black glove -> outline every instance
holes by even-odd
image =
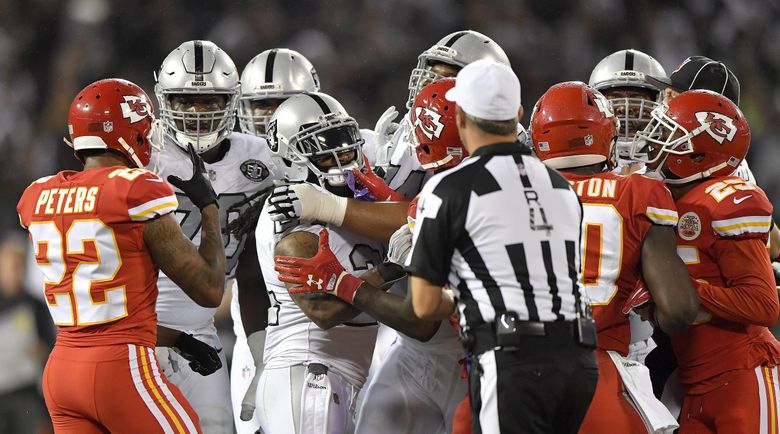
[[[210,375],[222,367],[222,363],[219,355],[219,351],[207,344],[193,337],[192,335],[182,332],[177,338],[174,344],[174,348],[178,354],[190,362],[189,365],[192,370],[203,376]]]
[[[185,181],[174,175],[169,175],[167,178],[168,182],[178,188],[188,196],[194,205],[201,210],[212,203],[217,204],[217,200],[216,195],[210,182],[205,175],[206,171],[204,162],[196,153],[192,144],[188,144],[188,150],[193,166],[193,175],[189,180]]]

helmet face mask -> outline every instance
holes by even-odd
[[[490,38],[478,32],[470,30],[451,33],[447,35],[431,47],[419,55],[416,67],[412,70],[408,84],[409,94],[406,106],[411,107],[418,92],[426,85],[435,80],[448,77],[454,77],[458,70],[468,64],[481,59],[490,59],[506,65],[510,65],[509,60],[502,48]],[[453,75],[447,75],[442,71],[436,71],[437,64],[442,64],[455,71],[446,71]]]
[[[240,128],[243,133],[259,136],[265,136],[268,123],[273,113],[286,98],[242,98],[240,99],[239,112],[239,118]]]
[[[652,170],[651,175],[664,180],[667,184],[680,185],[715,176],[724,176],[732,173],[746,155],[750,141],[750,130],[744,116],[736,105],[726,98],[713,92],[697,90],[684,92],[675,98],[668,105],[661,105],[651,112],[652,119],[645,129],[637,134],[632,150],[632,156],[636,157],[642,150],[646,151],[647,156],[644,160]]]
[[[632,148],[636,133],[644,129],[650,119],[650,112],[661,102],[662,93],[656,85],[648,81],[646,77],[666,77],[666,73],[663,67],[652,57],[638,50],[629,49],[618,51],[607,56],[594,67],[589,80],[589,85],[604,94],[609,101],[615,116],[622,122],[616,143],[617,154],[620,165],[631,164],[635,161],[631,157]]]
[[[320,92],[319,78],[314,67],[308,59],[296,51],[284,48],[277,48],[264,51],[253,58],[244,69],[241,75],[241,95],[238,110],[239,127],[243,133],[266,137],[268,124],[273,113],[280,104],[293,95],[305,92]]]
[[[362,147],[364,142],[357,123],[333,97],[320,93],[305,93],[294,96],[282,103],[271,118],[268,128],[269,147],[278,167],[283,170],[288,181],[299,182],[316,180],[323,188],[333,187],[338,188],[347,186],[345,172],[354,168],[363,169]]]
[[[203,153],[213,148],[231,133],[235,124],[239,93],[238,73],[233,62],[227,54],[210,41],[188,41],[178,47],[166,57],[156,77],[157,81],[155,91],[160,108],[161,118],[166,127],[166,134],[179,146],[186,149],[188,144],[192,144],[198,153]]]

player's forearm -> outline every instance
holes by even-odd
[[[181,331],[172,329],[158,325],[157,328],[157,341],[155,345],[163,347],[172,347],[181,333]]]
[[[353,200],[349,200],[348,202],[345,216],[341,226],[359,234],[384,243],[387,243],[390,237],[399,227],[407,222],[407,209],[410,202],[369,202]]]
[[[226,270],[226,261],[220,227],[218,210],[216,205],[207,205],[201,212],[201,238],[198,250],[199,254],[206,264],[205,270],[201,270],[204,284],[202,288],[203,296],[213,302],[219,305],[222,299],[224,292],[224,282]]]
[[[356,317],[361,312],[356,308],[333,295],[311,294],[313,295],[296,295],[292,296],[293,300],[301,309],[307,317],[319,327],[324,330],[340,325]]]
[[[369,314],[380,322],[412,338],[425,342],[429,340],[439,328],[440,321],[423,320],[417,317],[413,311],[410,298],[405,298],[395,294],[388,293],[365,282],[358,290],[353,301],[353,305],[362,311]]]
[[[776,323],[780,312],[776,286],[764,280],[757,278],[744,278],[737,286],[723,287],[717,286],[701,281],[697,282],[702,308],[716,317],[741,324],[750,324],[771,327]]]

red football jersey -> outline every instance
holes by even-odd
[[[599,349],[615,351],[626,357],[630,340],[630,326],[626,316],[621,309],[641,274],[640,262],[642,245],[646,234],[653,224],[674,226],[677,222],[677,214],[671,194],[662,182],[637,174],[623,176],[607,173],[586,176],[564,173],[565,177],[569,180],[583,203],[582,264],[584,291],[592,308],[598,334]]]
[[[176,210],[178,204],[171,186],[155,174],[146,170],[121,167],[88,169],[82,172],[66,171],[37,180],[26,189],[17,206],[21,224],[28,230],[34,249],[37,265],[45,277],[45,294],[54,323],[59,327],[58,344],[70,346],[91,346],[129,343],[154,347],[156,343],[156,307],[158,270],[149,253],[143,239],[144,222]]]
[[[708,282],[698,286],[702,306],[696,322],[685,332],[672,336],[672,343],[679,362],[681,383],[689,386],[698,383],[706,388],[706,380],[726,371],[737,369],[751,369],[765,362],[780,363],[780,345],[766,327],[758,324],[773,324],[777,318],[778,301],[771,264],[765,247],[771,226],[772,206],[760,188],[739,178],[730,176],[703,181],[675,202],[680,218],[677,230],[678,255],[683,259],[692,278]]]

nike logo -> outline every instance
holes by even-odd
[[[160,178],[145,178],[147,181],[156,182],[160,183],[164,181]]]
[[[738,199],[735,196],[733,199],[734,204],[738,204],[751,197],[752,197],[752,195],[748,195]]]

